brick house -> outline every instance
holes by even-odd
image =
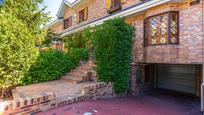
[[[135,34],[133,51],[132,74],[130,78],[131,88],[133,94],[153,88],[158,88],[176,92],[177,93],[183,93],[198,97],[201,99],[201,105],[203,104],[202,87],[203,72],[202,68],[203,60],[203,54],[204,24],[204,0],[77,0],[71,4],[67,0],[63,0],[63,1],[57,14],[58,19],[51,23],[48,27],[57,33],[59,33],[64,36],[78,32],[88,27],[92,27],[102,23],[106,20],[118,17],[125,17],[127,23],[132,24],[135,28]],[[138,68],[142,70],[142,84],[137,84],[137,79],[136,72]]]

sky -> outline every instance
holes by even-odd
[[[47,6],[46,12],[50,12],[50,14],[53,18],[52,17],[52,21],[56,19],[56,15],[58,11],[61,4],[62,0],[44,0],[43,5],[46,6]],[[70,2],[76,1],[74,0],[66,0]]]

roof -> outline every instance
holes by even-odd
[[[48,28],[59,23],[63,21],[63,19],[56,19],[44,27],[42,28]]]
[[[70,2],[67,0],[63,0],[58,11],[57,16],[59,18],[63,17],[63,12],[65,8],[65,4],[66,5],[70,7],[75,7],[73,6],[77,5],[77,3],[78,3],[82,0],[75,0],[74,2]]]
[[[66,5],[70,7],[73,7],[78,4],[81,0],[75,0],[72,2],[67,1],[69,0],[63,0],[58,11],[56,17],[57,15],[57,19],[53,21],[52,22],[45,26],[47,28],[56,24],[59,22],[61,22],[63,17],[63,13],[65,8],[65,4]]]

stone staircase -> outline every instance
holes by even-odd
[[[72,70],[64,76],[61,77],[61,80],[71,83],[80,83],[89,81],[93,80],[93,76],[94,72],[92,68],[93,66],[93,61],[89,60],[88,62],[80,62],[80,66],[79,66],[76,68]]]
[[[115,95],[112,84],[110,83],[98,82],[96,79],[96,72],[92,69],[94,66],[93,61],[88,60],[90,61],[86,62],[81,62],[79,66],[68,73],[64,76],[61,77],[61,80],[58,80],[40,83],[36,84],[32,84],[27,86],[20,86],[15,89],[12,90],[13,98],[12,100],[5,101],[1,102],[0,100],[0,115],[8,115],[12,114],[13,115],[20,114],[24,115],[37,113],[40,112],[54,108],[59,107],[70,104],[76,103],[82,101],[93,99],[97,99],[110,98],[114,97]]]

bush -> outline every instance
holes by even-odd
[[[87,60],[88,58],[88,50],[84,49],[70,49],[72,50],[68,50],[70,51],[66,54],[68,59],[67,58],[68,62],[67,64],[68,68],[68,72],[69,71],[77,66],[78,66],[79,61],[83,60]]]
[[[124,19],[118,18],[118,19],[106,21],[105,23],[94,28],[93,35],[94,51],[94,55],[96,59],[97,68],[96,69],[99,80],[107,82],[111,82],[114,83],[114,88],[117,94],[118,93],[124,93],[128,88],[128,79],[130,75],[131,67],[131,53],[132,47],[133,29],[132,27],[124,22]]]
[[[56,50],[51,50],[43,52],[41,52],[41,53],[35,64],[32,66],[27,76],[21,82],[22,85],[26,85],[34,83],[44,82],[54,80],[60,79],[60,77],[71,70],[77,66],[80,60],[87,60],[88,58],[88,54],[87,50],[83,49],[74,49],[67,53],[66,53]]]

